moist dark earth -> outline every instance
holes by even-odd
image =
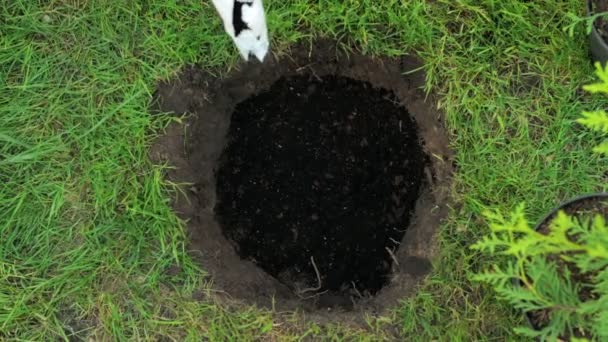
[[[353,298],[375,294],[388,280],[396,251],[407,227],[424,179],[425,157],[418,138],[416,124],[391,93],[374,87],[369,83],[338,76],[327,76],[321,79],[312,75],[302,75],[279,79],[269,90],[238,104],[232,116],[227,147],[222,155],[217,173],[217,202],[215,212],[226,237],[236,242],[239,255],[254,262],[267,272],[289,286],[297,294],[305,298],[319,292],[341,293]]]

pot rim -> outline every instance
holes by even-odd
[[[600,39],[598,39],[599,43],[602,47],[604,50],[608,50],[608,44],[601,36],[595,25],[592,24],[592,30],[591,34],[596,36]],[[586,5],[587,16],[591,16],[593,14],[593,10],[592,5],[593,7],[593,0],[587,0],[587,7]]]
[[[595,193],[591,193],[583,194],[562,202],[556,206],[539,221],[536,225],[534,230],[537,232],[541,225],[542,225],[556,214],[560,210],[568,206],[577,202],[589,199],[596,198],[608,198],[608,192],[597,192]]]

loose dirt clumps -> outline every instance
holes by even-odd
[[[188,222],[189,248],[209,274],[214,288],[231,299],[286,310],[305,309],[319,316],[329,309],[351,319],[358,311],[379,312],[397,304],[398,300],[412,293],[416,285],[431,268],[430,261],[435,253],[434,235],[446,212],[452,163],[441,115],[420,88],[425,82],[419,63],[415,58],[387,59],[340,53],[331,42],[322,42],[309,47],[298,46],[284,58],[268,58],[264,64],[247,64],[220,79],[195,68],[187,68],[177,80],[160,85],[157,93],[159,110],[192,114],[184,125],[172,125],[151,151],[153,159],[173,166],[165,176],[173,182],[186,184],[183,195],[176,195],[174,206],[177,213]]]

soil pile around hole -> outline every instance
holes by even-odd
[[[239,103],[232,117],[227,148],[222,157],[217,175],[217,197],[216,214],[226,236],[237,243],[240,256],[249,259],[293,289],[296,294],[306,297],[325,291],[343,295],[345,300],[374,294],[387,283],[396,251],[407,227],[424,179],[425,157],[418,138],[416,124],[391,93],[374,87],[369,83],[336,76],[327,76],[322,79],[307,75],[279,79],[268,91]]]
[[[155,143],[150,155],[157,163],[169,163],[165,177],[174,184],[185,184],[174,196],[172,207],[187,222],[188,248],[209,277],[213,300],[237,305],[254,304],[281,311],[306,310],[308,318],[320,323],[330,321],[366,323],[362,313],[381,314],[415,291],[416,287],[431,269],[430,261],[436,253],[435,233],[447,212],[453,163],[447,134],[432,94],[428,96],[421,90],[426,80],[421,62],[416,57],[376,58],[351,51],[348,55],[337,50],[335,42],[320,41],[295,46],[284,59],[271,56],[263,63],[243,64],[221,77],[194,67],[187,67],[176,80],[160,84],[156,95],[159,110],[192,114],[180,124],[174,123]],[[248,102],[287,82],[294,82],[293,89],[282,86],[283,95],[274,97],[255,106]],[[247,213],[234,211],[229,196],[241,202],[246,191],[255,197],[248,198]],[[273,265],[259,267],[263,259],[254,254],[270,248],[277,256]],[[331,82],[341,82],[351,95],[332,93]],[[231,241],[242,239],[247,235],[257,238],[249,249]],[[319,286],[312,260],[319,270],[322,289],[305,291]],[[387,230],[392,222],[399,223],[402,232]],[[285,200],[271,191],[276,186],[290,201]],[[272,204],[278,198],[288,205],[287,209]],[[240,145],[239,160],[229,154]],[[272,222],[266,227],[253,227],[254,222]],[[317,97],[333,96],[332,101],[318,102]],[[306,239],[318,242],[304,251]],[[368,252],[377,258],[372,262],[362,257]],[[425,181],[419,185],[407,183],[421,178],[422,173]],[[373,110],[348,111],[373,105]],[[241,127],[238,137],[229,131]],[[364,288],[376,295],[364,297]],[[301,254],[290,251],[287,245],[300,250]],[[329,256],[341,261],[338,268]],[[261,105],[275,105],[275,111]],[[298,151],[287,154],[285,147]],[[418,126],[417,138],[412,121]]]

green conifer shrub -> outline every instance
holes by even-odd
[[[520,205],[507,219],[497,212],[486,212],[485,216],[489,222],[490,234],[470,247],[483,252],[504,257],[504,264],[496,264],[489,270],[474,275],[472,279],[490,284],[500,298],[506,300],[515,308],[526,313],[531,325],[515,328],[516,332],[523,335],[552,341],[567,339],[574,341],[608,341],[608,228],[605,223],[608,212],[608,198],[598,202],[596,197],[595,207],[585,210],[568,210],[568,204],[537,227],[532,227],[524,215],[524,204]],[[582,112],[582,116],[577,122],[596,132],[608,135],[608,115],[605,110]],[[604,68],[597,62],[596,73],[600,82],[584,86],[587,92],[608,94],[608,65]],[[608,139],[594,148],[594,152],[608,156]]]

